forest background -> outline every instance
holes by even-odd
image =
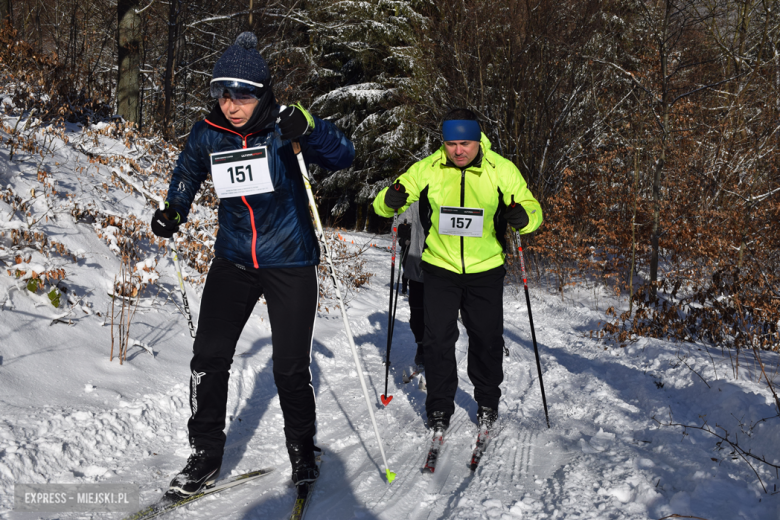
[[[193,123],[203,118],[212,106],[207,87],[214,62],[242,30],[253,30],[273,74],[279,103],[300,101],[314,113],[335,122],[354,141],[358,155],[352,167],[330,176],[318,175],[317,198],[327,225],[374,231],[386,231],[388,222],[372,213],[370,203],[376,194],[409,166],[440,147],[439,119],[452,107],[468,107],[478,114],[494,150],[516,164],[545,210],[545,224],[523,244],[535,273],[563,296],[570,283],[601,284],[626,297],[626,309],[610,308],[600,335],[622,347],[641,335],[710,343],[736,354],[735,376],[741,352],[780,349],[780,176],[777,153],[780,122],[780,0],[375,0],[242,0],[180,1],[144,0],[0,0],[0,16],[7,21],[0,40],[0,74],[17,92],[4,111],[20,111],[48,126],[110,121],[164,147],[174,159]],[[172,162],[155,162],[155,168],[132,163],[136,175],[169,175]],[[202,272],[211,256],[208,249],[200,248],[187,262]],[[21,129],[8,127],[8,148],[22,146]],[[191,222],[192,228],[217,226],[214,222]]]

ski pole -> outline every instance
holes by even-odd
[[[388,325],[387,329],[388,333],[387,342],[385,367],[386,365],[385,382],[385,392],[379,398],[386,407],[392,399],[388,394],[388,386],[390,359],[390,354],[392,339],[392,333],[394,322],[393,301],[394,287],[393,287],[397,248],[397,236],[398,212],[396,209],[394,213],[392,229],[392,248],[390,282],[390,291],[388,317]],[[396,285],[396,305],[397,303],[397,283]],[[401,270],[399,265],[399,275]]]
[[[527,279],[520,235],[518,231],[515,231],[515,235],[517,242],[526,299],[528,311],[533,344],[538,372],[542,398],[547,425],[550,429],[550,424],[543,381],[540,359],[533,322],[529,292],[527,283]]]
[[[293,150],[296,155],[306,190],[317,232],[324,247],[328,270],[334,285],[347,337],[353,356],[362,389],[385,468],[386,475],[388,482],[393,482],[397,474],[390,471],[387,461],[372,405],[368,392],[356,347],[338,282],[329,247],[326,240],[314,198],[306,165],[298,142],[293,142]]]
[[[168,242],[176,270],[178,279],[180,292],[182,297],[185,318],[187,319],[189,331],[192,338],[195,338],[196,335],[194,327],[183,280],[182,272],[177,250],[173,238],[170,238]],[[165,211],[165,204],[162,198],[158,200],[160,210]]]
[[[388,337],[387,364],[388,368],[390,363],[389,358],[390,352],[390,348],[394,331],[394,326],[396,321],[399,287],[401,282],[402,270],[405,263],[406,254],[408,253],[408,248],[404,249],[400,259],[398,271],[396,276],[395,291],[395,296],[392,308],[391,318],[389,318]],[[379,397],[384,398],[387,394],[387,388],[389,372],[386,368],[385,392],[385,394]],[[388,405],[393,396],[389,396],[386,400],[382,399],[383,404]],[[392,290],[392,278],[391,281],[391,301],[393,301]]]
[[[397,309],[398,296],[401,280],[402,274],[402,270],[405,263],[406,254],[408,253],[408,248],[405,250],[403,250],[400,260],[398,270],[396,277],[395,292],[395,296],[392,311],[392,317],[389,329],[390,330],[391,338],[394,331],[394,326],[396,321]],[[389,351],[388,353],[388,360],[389,358]]]
[[[389,344],[394,332],[394,326],[396,321],[398,296],[402,275],[402,268],[405,276],[405,260],[408,254],[409,247],[405,248],[402,248],[402,252],[399,264],[399,268],[396,280],[395,291],[395,299],[392,311],[392,317],[389,329]],[[407,377],[404,369],[402,379],[405,384],[411,382]],[[386,386],[387,384],[387,379],[388,375],[386,371]],[[388,349],[388,362],[389,360],[389,347]]]

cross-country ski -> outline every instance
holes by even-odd
[[[157,502],[138,512],[124,518],[124,520],[145,520],[157,517],[179,508],[184,507],[189,507],[197,501],[207,496],[213,495],[234,487],[248,483],[272,473],[273,468],[267,468],[246,473],[231,477],[217,482],[212,486],[205,488],[198,492],[189,496],[185,496],[169,491]],[[192,514],[196,514],[194,510]]]
[[[489,428],[480,428],[474,448],[468,465],[472,472],[476,470],[484,454],[490,439],[491,433]]]
[[[425,464],[422,470],[425,472],[434,473],[435,471],[439,456],[444,444],[444,430],[434,429],[433,434],[428,453],[425,459]]]
[[[405,368],[402,373],[402,383],[406,384],[410,383],[416,376],[420,375],[424,372],[424,368],[419,366],[415,366],[408,368],[408,375]]]
[[[303,520],[310,506],[313,497],[316,480],[299,482],[295,485],[296,494],[295,500],[289,520]],[[321,468],[322,462],[322,452],[319,450],[316,460],[318,469]]]

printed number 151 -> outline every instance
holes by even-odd
[[[453,228],[464,229],[462,228],[468,229],[470,225],[472,218],[455,217],[451,217],[452,225]]]
[[[233,167],[230,167],[226,170],[230,173],[231,183],[235,183],[236,182],[241,183],[245,181],[248,174],[248,180],[252,182],[252,174],[250,164],[245,166],[239,166],[235,167],[235,176]],[[245,175],[244,169],[247,173]]]

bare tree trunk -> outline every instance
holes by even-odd
[[[634,150],[634,182],[632,195],[633,199],[633,205],[631,227],[631,262],[629,274],[629,319],[633,312],[633,283],[634,273],[636,266],[636,251],[637,247],[636,236],[636,223],[639,170],[639,150],[635,145]]]
[[[357,204],[356,212],[355,229],[357,231],[361,231],[365,227],[364,212],[364,204]]]
[[[11,0],[0,0],[0,24],[4,24],[6,22],[13,26],[12,19]]]
[[[175,138],[175,131],[173,123],[174,71],[176,64],[175,55],[178,32],[178,18],[180,5],[179,0],[171,0],[169,13],[168,32],[168,43],[164,84],[164,97],[163,120],[164,130],[169,138]]]
[[[653,200],[651,240],[650,274],[651,290],[651,298],[655,300],[657,293],[659,250],[659,245],[661,232],[660,215],[660,205],[662,194],[662,176],[665,165],[666,153],[668,147],[670,98],[669,86],[667,40],[669,33],[669,27],[673,4],[672,0],[667,0],[662,28],[659,35],[659,43],[658,53],[661,70],[661,105],[660,110],[661,136],[661,143],[660,156],[657,160],[654,172],[652,196]]]
[[[117,92],[117,113],[127,120],[136,124],[140,124],[140,112],[139,108],[140,90],[141,38],[141,19],[137,12],[140,0],[119,0],[117,5],[118,21],[118,69]]]

